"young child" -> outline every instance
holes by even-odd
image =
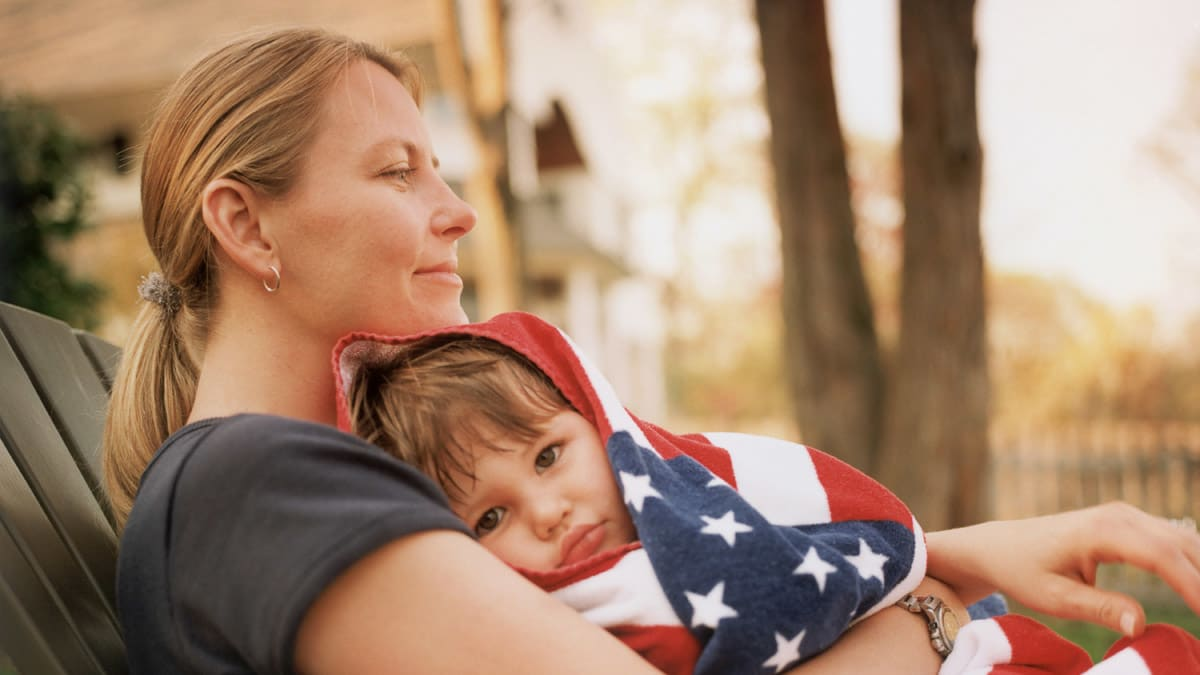
[[[419,467],[443,486],[457,515],[470,525],[484,546],[513,567],[545,573],[587,559],[594,554],[624,547],[638,538],[612,473],[596,428],[571,407],[554,386],[529,361],[495,341],[471,338],[430,338],[414,343],[381,369],[361,368],[351,388],[350,401],[354,433]]]
[[[557,329],[528,314],[506,314],[486,322],[405,338],[355,334],[342,339],[335,351],[340,425],[421,468],[443,486],[456,513],[473,528],[483,545],[539,585],[616,635],[667,673],[778,673],[827,648],[853,623],[901,600],[924,576],[925,555],[921,530],[905,506],[882,486],[830,456],[794,443],[737,434],[677,436],[633,417],[618,402],[610,387]],[[942,673],[1028,672],[1083,673],[1091,664],[1084,652],[1024,617],[1002,617],[989,633],[987,622],[975,622],[963,633],[969,646],[951,652]],[[1015,642],[1031,649],[997,651],[996,645]]]

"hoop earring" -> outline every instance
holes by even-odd
[[[269,293],[274,293],[280,288],[281,280],[281,276],[277,267],[273,266],[269,266],[269,268],[274,274],[274,282],[273,286],[269,285],[265,279],[262,283],[265,290]]]

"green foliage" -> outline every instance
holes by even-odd
[[[90,282],[74,278],[64,264],[54,257],[54,245],[69,239],[88,226],[83,215],[86,198],[80,170],[83,147],[50,111],[28,100],[0,95],[0,299],[61,319],[81,328],[92,328],[96,325],[98,301],[103,297],[102,288]]]

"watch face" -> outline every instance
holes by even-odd
[[[960,626],[956,615],[949,608],[945,608],[941,615],[941,621],[944,635],[952,643],[956,640]]]

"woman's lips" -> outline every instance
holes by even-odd
[[[578,525],[574,527],[567,533],[562,542],[561,549],[562,561],[559,567],[570,565],[581,561],[596,553],[603,542],[605,537],[605,531],[602,524]]]
[[[420,269],[415,274],[420,278],[445,283],[462,287],[462,282],[461,277],[456,273],[457,265],[456,261],[451,261],[445,263]]]

